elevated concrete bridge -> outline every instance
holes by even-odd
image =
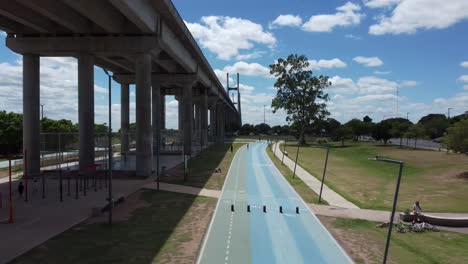
[[[158,144],[165,117],[165,95],[174,95],[179,102],[179,129],[183,130],[184,152],[187,156],[191,153],[194,132],[199,133],[200,145],[206,145],[208,140],[208,111],[210,111],[210,138],[224,139],[225,130],[240,124],[240,115],[172,3],[171,0],[0,0],[0,29],[7,33],[6,44],[12,51],[23,55],[23,147],[28,150],[27,172],[35,174],[40,172],[40,85],[39,62],[41,56],[70,56],[78,59],[79,168],[85,171],[94,160],[94,64],[114,73],[114,80],[121,84],[121,128],[122,151],[128,151],[129,109],[129,84],[136,84],[136,175],[149,177],[154,169],[153,162],[153,150],[159,151]]]

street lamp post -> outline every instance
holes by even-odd
[[[109,210],[108,221],[109,225],[112,225],[112,210],[113,206],[112,187],[112,137],[112,133],[111,126],[112,128],[111,113],[111,97],[112,85],[111,87],[112,76],[107,70],[103,69],[103,70],[108,77],[108,86],[109,90],[108,101],[108,120],[109,124],[108,129],[108,157],[109,155],[108,161],[109,165],[108,166],[108,173],[109,177],[108,182],[109,180],[108,191]]]
[[[321,202],[322,193],[323,189],[324,181],[326,173],[327,166],[329,154],[330,147],[326,146],[327,147],[318,146],[317,147],[321,148],[325,148],[327,150],[323,173],[321,184],[321,186],[320,190],[318,203],[320,204]]]
[[[406,145],[408,148],[409,144],[409,139],[407,135],[406,140],[407,138],[406,142],[407,141]],[[408,122],[409,120],[409,112],[406,113],[407,117],[408,118],[406,118]]]
[[[447,116],[449,120],[450,118],[450,110],[454,109],[450,107],[448,109],[448,115]]]
[[[397,181],[396,188],[394,196],[393,204],[387,236],[387,237],[383,263],[386,264],[390,242],[393,225],[396,208],[398,196],[400,185],[404,163],[401,161],[383,158],[377,156],[374,158],[369,158],[369,160],[390,163],[399,165],[399,173]]]

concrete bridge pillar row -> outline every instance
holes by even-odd
[[[138,53],[136,56],[136,175],[146,177],[150,176],[152,172],[152,147],[153,133],[151,125],[151,103],[152,99],[151,94],[151,57],[149,53]]]
[[[129,117],[130,119],[129,112],[129,84],[123,83],[121,85],[121,140],[121,153],[123,154],[129,152],[130,147],[129,146]]]
[[[201,103],[200,107],[201,121],[200,119],[201,127],[201,137],[200,141],[202,147],[203,146],[207,145],[208,139],[208,106],[207,89],[204,89],[202,93]]]
[[[78,56],[78,112],[79,126],[79,170],[83,173],[89,169],[89,165],[94,164],[95,152],[94,129],[94,59],[93,55],[83,53]]]
[[[24,54],[23,57],[23,148],[27,150],[27,158],[26,165],[28,174],[36,174],[40,172],[40,59],[38,55],[28,54]]]

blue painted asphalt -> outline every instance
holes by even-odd
[[[232,162],[227,179],[199,259],[199,263],[351,263],[350,259],[316,217],[280,173],[266,154],[265,150],[268,145],[264,142],[251,144],[248,150],[245,146],[239,150]],[[231,204],[234,204],[235,211],[231,212]],[[251,211],[247,213],[247,205],[250,205]],[[278,210],[281,205],[283,209],[283,214]],[[266,205],[266,214],[262,209]],[[296,215],[296,207],[300,209]]]

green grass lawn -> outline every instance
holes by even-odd
[[[154,263],[194,263],[198,255],[204,235],[208,227],[210,219],[216,205],[216,199],[204,197],[199,197],[183,194],[158,191],[141,191],[128,198],[126,202],[115,209],[115,223],[110,227],[105,223],[106,217],[99,217],[96,222],[93,218],[53,238],[16,259],[12,263],[139,263],[143,264]]]
[[[401,149],[397,146],[381,145],[370,143],[361,143],[347,142],[345,147],[341,148],[339,143],[334,144],[330,152],[326,181],[327,185],[360,207],[374,209],[390,209],[392,202],[398,171],[398,165],[377,162],[367,160],[371,157],[379,156],[403,160],[405,164],[401,186],[398,207],[400,211],[411,207],[415,200],[421,201],[423,209],[427,211],[446,212],[463,212],[468,213],[468,180],[456,176],[461,173],[468,171],[468,156],[428,150]],[[325,150],[304,145],[300,150],[298,162],[301,166],[315,176],[321,175],[325,156]],[[295,159],[296,151],[296,146],[288,145],[286,149],[290,158]]]
[[[180,165],[168,171],[161,179],[161,181],[176,184],[181,184],[194,187],[212,189],[217,190],[221,190],[232,160],[236,152],[244,143],[217,143],[212,145],[203,151],[196,157],[191,160],[189,166],[189,174],[185,182],[183,178],[183,166]],[[214,171],[217,167],[221,168],[221,173],[214,173]],[[234,150],[231,153],[231,144]]]
[[[468,235],[445,231],[435,232],[429,231],[424,233],[393,233],[389,251],[388,263],[468,263],[468,250],[465,249],[468,244]],[[377,223],[361,220],[332,218],[330,217],[319,217],[320,219],[351,257],[358,263],[381,263],[383,258],[387,233],[388,229],[384,228],[376,228]]]
[[[275,165],[279,170],[284,177],[302,198],[306,203],[318,203],[318,195],[303,182],[299,177],[292,178],[293,173],[286,165],[282,164],[280,160],[274,156],[274,155],[270,145],[266,150],[268,155]],[[322,199],[320,204],[328,204],[326,201]]]

